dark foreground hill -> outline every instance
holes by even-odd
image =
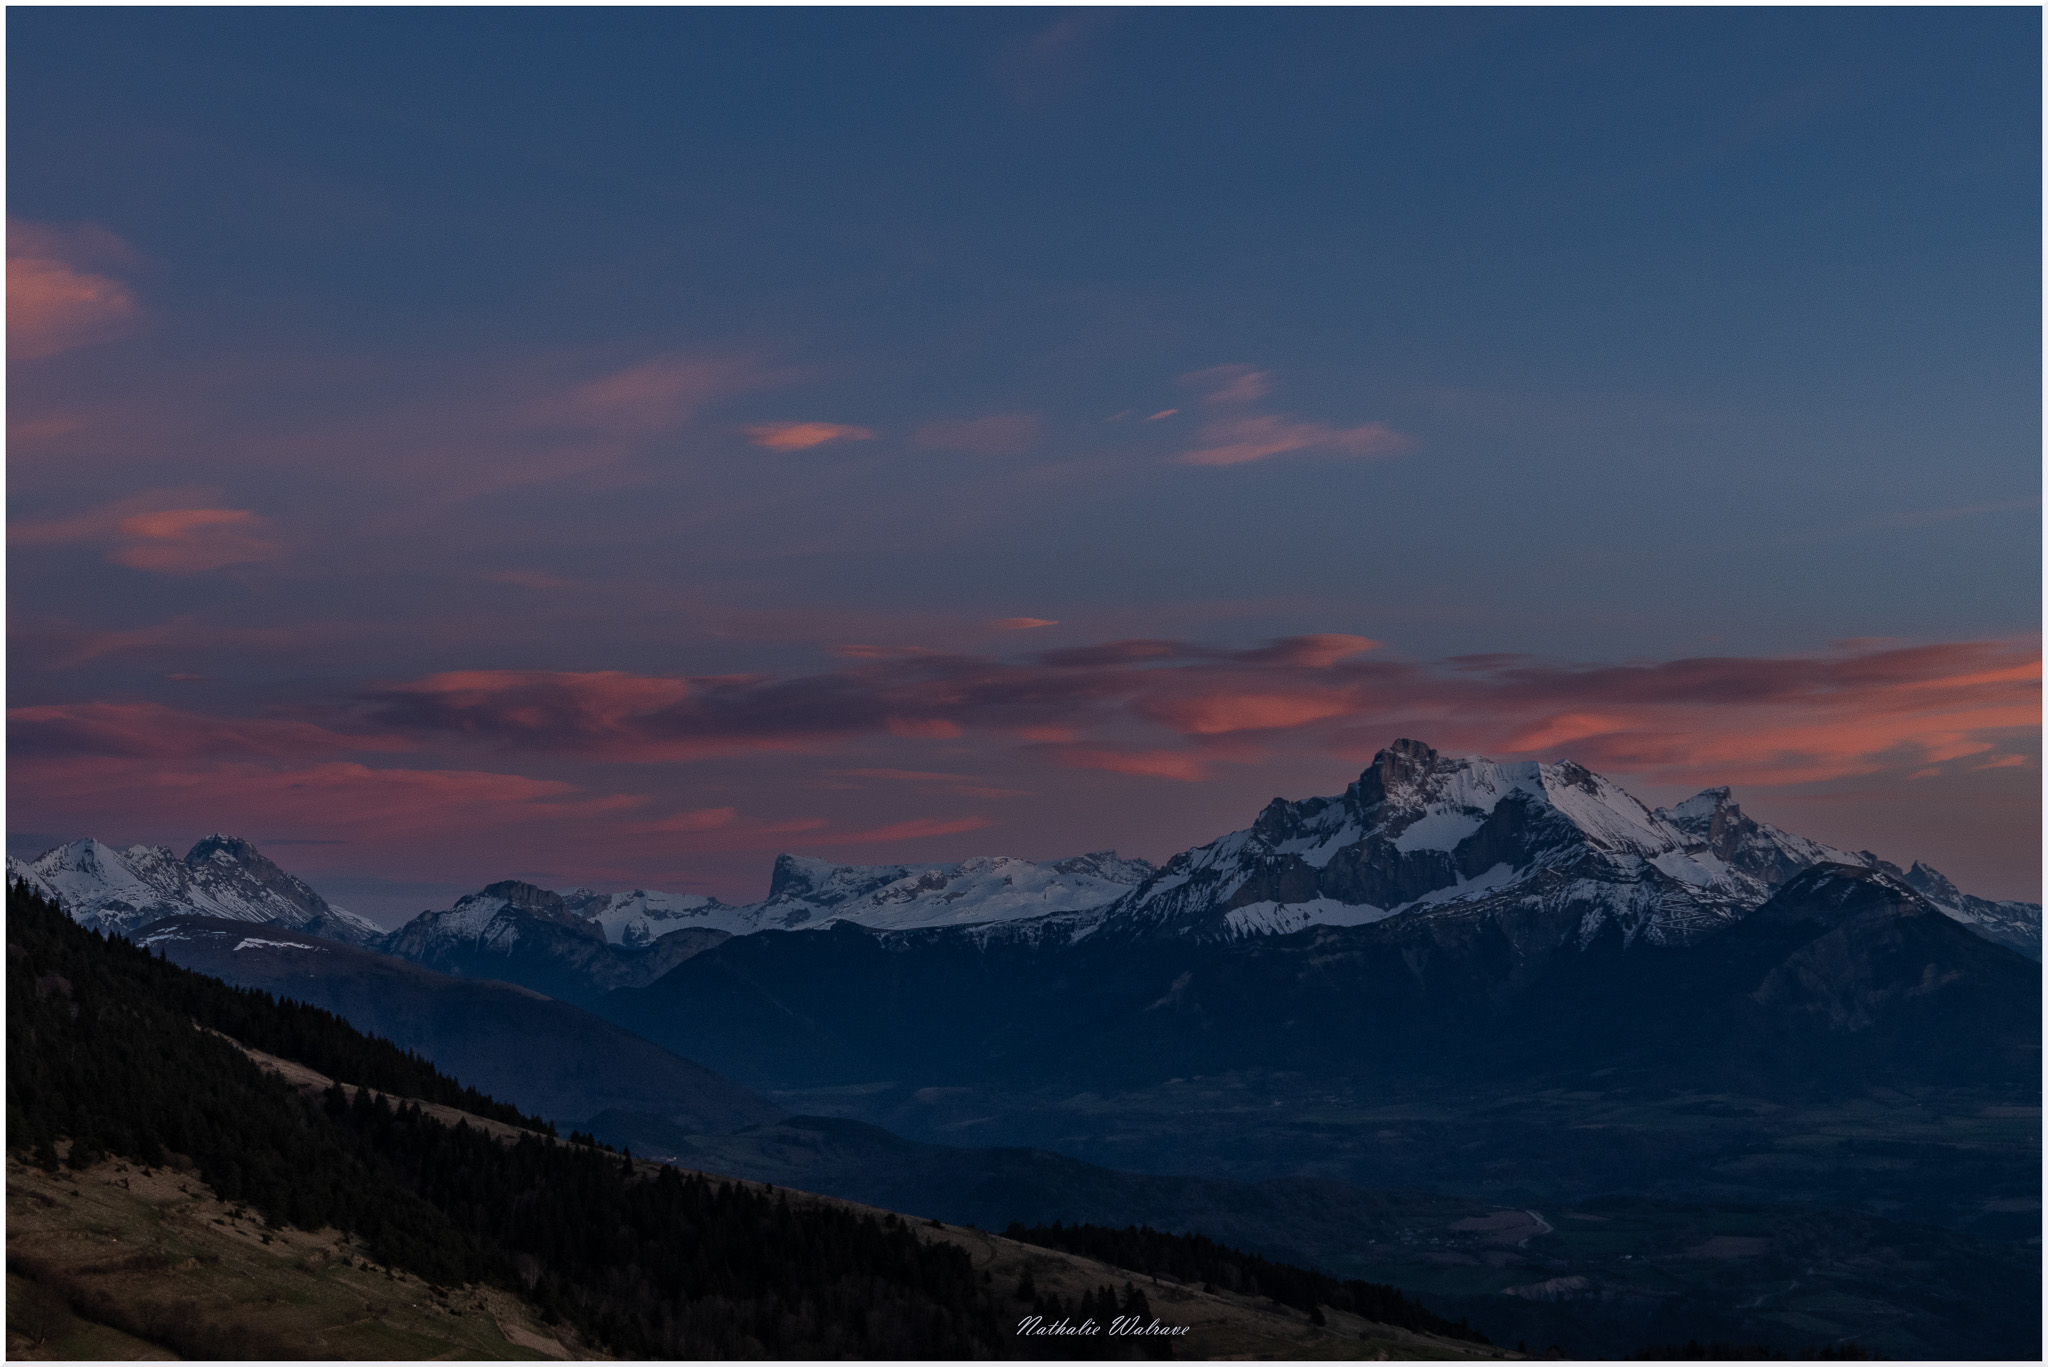
[[[58,1139],[69,1140],[65,1164],[78,1169],[109,1152],[155,1168],[183,1155],[221,1198],[248,1203],[276,1225],[336,1228],[362,1237],[371,1256],[443,1287],[481,1281],[523,1286],[545,1316],[565,1317],[612,1351],[641,1356],[967,1357],[1001,1348],[996,1308],[962,1255],[921,1242],[906,1228],[823,1208],[794,1208],[763,1190],[633,1164],[612,1154],[530,1133],[511,1146],[476,1127],[443,1124],[417,1107],[335,1087],[313,1102],[259,1069],[228,1038],[192,1026],[218,1016],[215,1003],[237,1001],[254,1018],[250,995],[199,977],[131,946],[80,930],[40,898],[9,896],[8,1144],[55,1168]]]
[[[589,1344],[626,1356],[930,1358],[1157,1355],[1168,1339],[1086,1342],[1020,1337],[1011,1324],[1019,1309],[1046,1316],[1151,1315],[1144,1292],[1086,1260],[1040,1261],[1048,1286],[998,1261],[994,1236],[936,1236],[896,1215],[632,1160],[584,1141],[564,1143],[387,1042],[361,1036],[328,1014],[199,976],[127,943],[78,929],[47,901],[9,890],[8,1142],[11,1153],[44,1172],[131,1190],[124,1159],[147,1185],[164,1168],[190,1172],[227,1206],[214,1223],[231,1224],[252,1209],[270,1245],[285,1228],[337,1231],[371,1263],[406,1272],[439,1301],[482,1305],[482,1286],[519,1294],[547,1321],[570,1321]],[[267,1045],[385,1080],[402,1078],[437,1096],[500,1116],[491,1123],[318,1076],[305,1091],[261,1067],[223,1031],[229,1025]],[[238,1335],[234,1325],[138,1309],[130,1328],[159,1331],[189,1354],[278,1355],[320,1347]],[[173,1272],[157,1238],[129,1259],[82,1269],[47,1268],[41,1295],[88,1297],[74,1273]],[[1247,1323],[1287,1324],[1284,1314],[1180,1289],[1170,1298],[1235,1325],[1236,1341],[1272,1354],[1274,1341],[1243,1338]],[[1474,1351],[1470,1346],[1364,1325],[1353,1315],[1345,1331],[1355,1352],[1394,1343],[1435,1356]],[[47,1182],[26,1197],[51,1210],[82,1193]],[[1304,1346],[1322,1345],[1332,1331],[1304,1325]],[[970,1243],[990,1254],[978,1268]]]

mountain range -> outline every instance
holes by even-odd
[[[88,925],[119,931],[203,972],[323,1005],[534,1111],[707,1169],[855,1196],[904,1200],[937,1172],[951,1218],[1155,1219],[1187,1230],[1229,1208],[1234,1238],[1328,1262],[1443,1278],[1483,1316],[1550,1276],[1595,1288],[1558,1317],[1620,1315],[1620,1285],[1639,1309],[1668,1294],[1590,1251],[1577,1262],[1466,1250],[1455,1268],[1394,1243],[1367,1249],[1245,1194],[1257,1184],[1309,1178],[1347,1192],[1424,1189],[1493,1208],[1547,1208],[1625,1191],[1732,1230],[1765,1208],[1835,1226],[1834,1209],[1985,1241],[1986,1258],[2038,1262],[2040,1026],[2040,907],[1971,897],[1927,865],[1897,866],[1777,829],[1744,814],[1724,787],[1654,810],[1582,766],[1452,758],[1409,740],[1387,747],[1342,795],[1270,803],[1249,826],[1153,866],[1106,852],[1074,859],[860,867],[782,855],[762,902],[498,883],[373,935],[241,842],[212,837],[187,856],[77,842],[9,870]],[[1776,1285],[1733,1264],[1719,1280],[1746,1305]],[[1130,1173],[1187,1175],[1132,1205]]]
[[[2040,958],[2040,905],[1970,896],[1923,862],[1902,870],[1867,851],[1846,851],[1755,821],[1720,786],[1654,811],[1583,766],[1446,757],[1417,741],[1390,744],[1341,796],[1272,802],[1249,827],[1177,855],[1161,867],[1106,851],[1049,862],[985,856],[953,864],[850,866],[783,853],[775,861],[766,898],[738,907],[695,894],[547,890],[518,880],[495,883],[389,932],[328,902],[241,840],[212,835],[180,860],[168,849],[77,840],[26,862],[10,858],[9,873],[61,902],[81,924],[123,933],[170,914],[255,921],[383,950],[443,971],[505,979],[575,1001],[648,984],[727,937],[851,924],[882,932],[953,931],[971,938],[1232,939],[1402,918],[1573,921],[1584,940],[1612,923],[1629,943],[1684,944],[1738,920],[1799,871],[1822,864],[1858,866],[1894,875],[1946,915],[1986,938]]]

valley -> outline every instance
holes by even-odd
[[[2040,1079],[2039,907],[1968,897],[1935,871],[1836,849],[1754,822],[1722,788],[1656,811],[1580,767],[1456,759],[1401,741],[1339,797],[1271,803],[1252,826],[1155,866],[1114,857],[864,868],[782,856],[767,901],[744,908],[653,893],[601,894],[500,882],[366,944],[325,937],[280,914],[251,936],[249,915],[175,914],[133,928],[137,941],[187,967],[326,1008],[550,1121],[683,1168],[821,1193],[956,1226],[1061,1221],[1199,1233],[1281,1260],[1416,1289],[1494,1337],[1599,1357],[1696,1337],[1804,1350],[1851,1342],[1897,1357],[1957,1352],[2027,1356],[2038,1349]],[[26,868],[77,881],[90,850]],[[133,903],[110,893],[85,897],[102,920]]]

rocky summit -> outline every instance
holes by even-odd
[[[215,834],[197,842],[182,860],[170,848],[137,844],[120,850],[87,837],[45,852],[31,862],[9,857],[8,876],[61,905],[81,925],[113,934],[126,934],[168,915],[199,915],[280,926],[352,944],[365,944],[384,935],[380,926],[330,903],[297,877],[285,872],[247,841]]]

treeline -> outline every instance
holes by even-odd
[[[515,1282],[550,1322],[564,1317],[616,1354],[638,1357],[968,1358],[993,1355],[1000,1345],[993,1298],[959,1246],[924,1242],[893,1213],[879,1220],[835,1206],[790,1202],[786,1194],[528,1136],[510,1146],[464,1124],[448,1128],[409,1103],[396,1107],[361,1090],[351,1100],[338,1085],[321,1098],[324,1117],[390,1163],[403,1181],[485,1248],[503,1251]]]
[[[438,1281],[466,1280],[480,1272],[484,1261],[475,1245],[358,1143],[313,1115],[297,1091],[259,1068],[228,1040],[199,1027],[190,1008],[225,1005],[234,989],[175,967],[124,941],[81,930],[48,901],[11,887],[7,896],[7,1143],[49,1169],[58,1166],[57,1140],[69,1139],[69,1165],[80,1169],[111,1153],[151,1166],[191,1163],[222,1199],[254,1206],[272,1223],[314,1228],[327,1223],[364,1236],[385,1263],[404,1265]],[[286,1031],[262,1028],[262,994],[237,994],[245,1028],[275,1044]]]
[[[548,1319],[565,1319],[614,1355],[667,1357],[948,1358],[1037,1355],[1037,1346],[1014,1339],[993,1289],[957,1245],[922,1242],[907,1224],[654,1166],[537,1135],[507,1145],[464,1123],[452,1127],[364,1090],[307,1099],[195,1020],[357,1083],[348,1061],[369,1059],[371,1069],[404,1067],[404,1056],[381,1042],[346,1037],[349,1026],[180,970],[124,942],[79,929],[52,904],[14,888],[8,894],[8,1145],[54,1169],[66,1138],[73,1167],[115,1153],[149,1166],[190,1162],[223,1199],[253,1207],[270,1223],[349,1231],[376,1263],[403,1268],[438,1286],[484,1279],[524,1293]]]
[[[1484,1345],[1490,1341],[1463,1318],[1453,1322],[1421,1306],[1395,1287],[1357,1280],[1341,1281],[1324,1273],[1280,1263],[1222,1245],[1205,1236],[1168,1234],[1143,1225],[1115,1229],[1086,1224],[1066,1225],[1056,1220],[1050,1226],[1012,1223],[1005,1232],[1007,1238],[1081,1255],[1142,1274],[1253,1296],[1263,1296],[1307,1314],[1313,1323],[1324,1324],[1323,1305],[1382,1323]]]
[[[105,945],[105,953],[127,961],[124,972],[167,1006],[199,1024],[221,1032],[254,1049],[298,1062],[327,1075],[398,1095],[449,1106],[514,1125],[555,1133],[550,1122],[526,1114],[440,1072],[426,1059],[387,1040],[365,1034],[327,1010],[293,1000],[274,998],[265,990],[236,988],[218,979],[184,970],[118,937]],[[10,888],[8,903],[11,921],[18,896],[25,906],[40,900]],[[26,929],[9,934],[15,944],[34,932]]]

